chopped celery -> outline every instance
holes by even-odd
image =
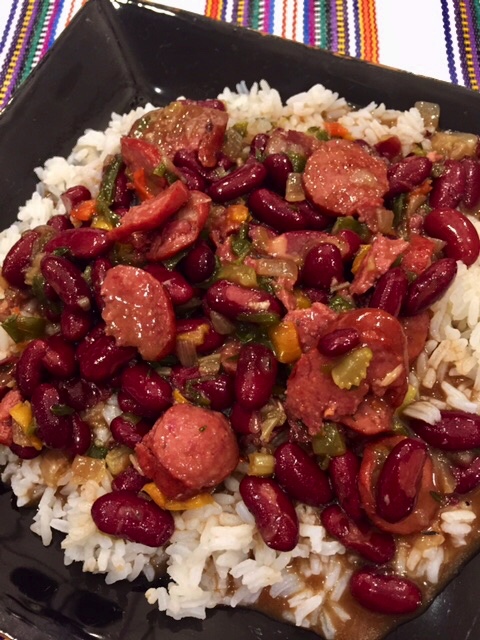
[[[35,316],[30,317],[15,315],[11,315],[2,324],[3,328],[12,339],[17,343],[38,338],[45,334],[46,320],[43,318]]]
[[[353,387],[358,387],[362,381],[366,378],[368,368],[373,356],[372,350],[368,347],[359,347],[342,357],[340,361],[332,368],[331,373],[334,383],[341,389],[345,389],[349,390]]]
[[[316,455],[326,456],[329,458],[342,455],[346,452],[346,447],[343,433],[337,424],[333,422],[325,422],[321,433],[312,438],[312,444],[313,450]]]

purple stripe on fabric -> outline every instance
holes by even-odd
[[[31,35],[39,9],[41,0],[35,0],[35,1],[25,36],[13,74],[7,91],[5,95],[4,103],[6,104],[9,100],[17,83],[18,76],[21,70],[25,54],[28,48]]]
[[[249,26],[250,20],[250,13],[249,8],[250,10],[250,4],[248,0],[244,0],[243,11],[243,15],[242,26],[247,27]]]
[[[269,32],[270,18],[271,11],[272,9],[272,5],[270,0],[265,0],[264,4],[263,25],[262,27],[263,31]]]
[[[0,54],[4,50],[6,43],[8,35],[10,32],[12,25],[16,9],[16,4],[12,3],[5,27],[0,44]]]
[[[476,31],[475,27],[477,26],[476,18],[473,14],[472,10],[472,6],[470,0],[465,0],[465,4],[466,10],[471,49],[473,66],[475,74],[476,79],[480,84],[480,61],[478,51],[478,44],[476,40]]]
[[[27,10],[28,4],[28,0],[24,0],[24,3],[21,9],[16,23],[15,30],[9,49],[8,53],[6,55],[6,61],[2,68],[0,72],[0,84],[3,84],[9,65],[9,63],[13,56]]]
[[[338,24],[337,15],[336,0],[330,0],[330,47],[334,52],[338,52]]]
[[[447,59],[448,67],[451,80],[453,83],[458,84],[458,79],[455,67],[453,49],[452,39],[450,33],[450,20],[448,12],[448,4],[447,0],[441,0],[442,17],[443,21],[445,43],[446,47]]]
[[[232,12],[232,16],[231,20],[232,24],[237,24],[238,22],[238,6],[239,0],[233,0]]]
[[[349,33],[348,10],[348,0],[343,0],[343,12],[344,20],[345,42],[345,53],[349,55],[349,48],[350,44],[349,37]]]
[[[226,14],[227,4],[227,0],[223,0],[222,2],[221,19],[222,21],[226,21]]]
[[[315,37],[316,32],[315,15],[316,15],[315,8],[315,3],[310,1],[310,3],[306,0],[309,7],[309,36],[310,40],[309,41],[311,45],[316,45],[316,35]]]

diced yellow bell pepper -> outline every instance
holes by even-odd
[[[174,403],[177,404],[189,404],[189,402],[178,389],[174,389],[173,394]]]
[[[294,290],[294,294],[296,299],[297,305],[297,309],[306,309],[311,307],[312,305],[311,301],[305,293],[299,290]]]
[[[256,287],[258,283],[257,279],[257,275],[253,267],[243,264],[236,264],[229,263],[222,265],[217,275],[217,279],[225,279],[245,287]]]
[[[361,245],[356,255],[351,268],[352,274],[356,274],[360,268],[364,260],[367,256],[371,248],[370,243],[365,245]]]
[[[278,361],[282,363],[289,364],[294,362],[300,358],[302,354],[297,330],[293,322],[281,322],[269,329],[268,333],[274,350],[275,355]]]
[[[208,493],[199,494],[189,499],[183,501],[173,500],[169,500],[153,482],[144,485],[142,489],[157,505],[166,510],[173,511],[179,511],[195,509],[214,503],[213,497]]]
[[[244,205],[236,204],[234,205],[230,205],[226,210],[226,215],[231,222],[236,223],[242,223],[247,222],[250,218],[249,209]]]
[[[91,224],[91,227],[108,231],[113,229],[113,225],[104,218],[100,216],[94,216],[93,220]]]
[[[203,344],[206,334],[208,334],[210,330],[209,324],[204,324],[200,325],[194,330],[177,334],[177,340],[181,341],[185,341],[192,342],[195,346],[199,346]]]
[[[9,413],[12,418],[19,424],[26,435],[31,435],[34,430],[33,415],[31,406],[30,402],[26,401],[13,406]]]

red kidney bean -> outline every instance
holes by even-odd
[[[344,266],[341,252],[336,245],[329,243],[323,243],[311,249],[306,255],[303,267],[301,273],[301,279],[304,285],[309,287],[329,290],[332,284],[335,282],[339,283],[344,281]]]
[[[188,254],[184,257],[179,266],[182,271],[188,280],[195,284],[203,282],[212,276],[215,270],[216,266],[215,256],[213,252],[205,242],[202,242],[190,250]]]
[[[9,284],[20,289],[26,288],[25,277],[26,270],[30,267],[33,249],[36,241],[40,236],[39,232],[33,230],[25,232],[22,236],[13,246],[7,254],[3,262],[2,269],[2,274]]]
[[[46,383],[38,385],[32,394],[31,401],[33,414],[37,425],[37,434],[47,447],[62,449],[68,448],[71,444],[72,434],[72,420],[70,416],[56,416],[52,411],[52,407],[62,404],[58,390],[51,384]]]
[[[379,474],[376,487],[376,504],[377,512],[381,518],[391,523],[396,523],[408,516],[414,508],[422,477],[423,468],[428,455],[426,446],[422,441],[406,438],[397,444],[389,454]]]
[[[477,159],[471,158],[465,158],[461,161],[464,168],[465,174],[465,186],[463,194],[463,201],[467,209],[473,209],[477,207],[480,202],[480,164]]]
[[[346,547],[358,553],[365,559],[378,564],[383,564],[390,561],[394,557],[396,549],[394,538],[391,534],[384,532],[379,532],[364,524],[357,524],[344,513],[340,506],[336,505],[331,505],[324,508],[321,514],[321,521],[328,534],[337,539]]]
[[[12,443],[9,447],[11,451],[21,459],[28,460],[33,459],[39,456],[42,452],[42,451],[30,446],[22,446]]]
[[[209,408],[215,411],[224,411],[232,405],[234,398],[234,385],[232,377],[224,373],[219,374],[208,379],[203,379],[193,384],[194,388],[204,395],[209,402]]]
[[[70,342],[78,342],[86,336],[92,325],[93,319],[90,312],[72,308],[66,307],[61,311],[60,322],[61,335]]]
[[[93,262],[91,272],[91,284],[96,304],[99,310],[103,310],[104,302],[101,293],[101,288],[107,272],[113,265],[106,257],[99,257]]]
[[[175,270],[169,270],[164,265],[157,263],[153,264],[149,264],[143,269],[155,277],[166,289],[174,305],[180,305],[185,304],[191,300],[195,294],[195,290],[187,281],[182,274]]]
[[[319,507],[331,501],[333,496],[327,475],[320,468],[314,459],[296,443],[284,443],[275,450],[275,479],[290,497],[310,506]]]
[[[250,155],[254,156],[257,159],[265,153],[266,147],[269,140],[269,135],[260,133],[254,136],[251,143],[250,148]]]
[[[323,231],[332,225],[332,217],[325,214],[320,211],[311,203],[307,200],[306,200],[295,203],[295,207],[304,219],[305,227],[306,230],[316,230]]]
[[[154,502],[141,498],[133,492],[125,490],[121,490],[101,496],[92,504],[91,514],[98,529],[104,533],[148,546],[159,547],[165,544],[170,538],[174,531],[174,521],[171,513],[160,508]]]
[[[113,419],[110,425],[110,430],[114,439],[119,443],[132,449],[134,449],[136,445],[140,443],[143,438],[151,429],[151,424],[142,419],[136,422],[127,419],[123,414]]]
[[[93,438],[91,429],[89,424],[80,418],[78,415],[74,414],[72,417],[72,440],[70,446],[68,447],[68,451],[72,456],[79,455],[84,455],[89,449],[92,443]]]
[[[128,187],[128,179],[126,174],[125,167],[122,167],[118,173],[116,178],[115,183],[113,198],[113,207],[115,211],[120,208],[130,209],[131,204],[132,200],[132,196],[131,192]]]
[[[229,174],[213,183],[208,190],[208,195],[216,202],[223,203],[240,197],[261,186],[265,179],[267,174],[267,170],[262,163],[253,160],[236,169]]]
[[[432,168],[432,162],[427,157],[419,156],[409,156],[389,166],[387,172],[390,190],[387,195],[393,197],[401,193],[410,191],[415,187],[423,183],[430,175]]]
[[[360,462],[356,455],[351,451],[347,450],[345,454],[333,457],[329,462],[328,471],[334,492],[339,502],[346,514],[356,522],[361,524],[365,519],[365,515],[361,506],[361,502],[358,487],[358,479],[360,467]]]
[[[379,154],[383,157],[387,158],[391,162],[401,155],[402,151],[401,140],[396,136],[392,136],[388,138],[383,140],[382,140],[373,146]]]
[[[434,263],[423,272],[410,284],[403,308],[404,315],[415,315],[426,309],[442,296],[446,291],[455,277],[457,270],[457,266],[456,261],[452,258],[443,258]]]
[[[434,209],[424,218],[424,229],[427,234],[435,238],[442,240],[446,243],[444,250],[446,256],[455,260],[461,260],[468,266],[474,263],[480,254],[480,239],[476,229],[472,223],[464,214],[457,210],[453,209]]]
[[[85,380],[96,383],[109,381],[117,373],[136,355],[136,349],[132,347],[120,347],[116,345],[114,338],[103,334],[91,342],[87,342],[83,341],[77,350],[77,358],[79,362],[81,375]]]
[[[47,221],[47,225],[60,232],[68,229],[72,229],[73,225],[67,215],[54,215]]]
[[[206,180],[201,176],[187,168],[183,168],[180,170],[185,180],[186,185],[190,191],[191,190],[205,191],[207,184]]]
[[[179,149],[175,154],[173,160],[174,165],[182,170],[182,171],[186,169],[191,175],[195,176],[199,179],[205,181],[209,174],[207,169],[204,168],[199,161],[197,155],[194,151],[190,151],[186,149]]]
[[[441,420],[432,425],[418,419],[411,419],[409,423],[414,432],[430,445],[442,450],[451,451],[462,451],[473,449],[480,448],[480,416],[462,411],[444,410],[441,413]]]
[[[304,293],[306,294],[312,303],[317,302],[324,304],[328,304],[329,299],[329,295],[325,290],[312,288],[303,288]]]
[[[245,408],[240,403],[236,402],[233,404],[230,416],[231,427],[238,433],[242,435],[249,435],[258,433],[259,427],[259,417],[258,413]]]
[[[264,166],[266,167],[268,174],[268,179],[274,189],[282,194],[285,194],[286,185],[289,173],[293,172],[293,166],[289,157],[284,153],[274,153],[266,157],[264,161]]]
[[[61,200],[65,207],[67,214],[70,214],[71,210],[76,206],[81,203],[92,198],[91,193],[85,186],[81,185],[77,185],[68,189],[60,196]]]
[[[261,322],[263,317],[267,314],[274,314],[280,317],[282,314],[282,308],[278,300],[272,295],[265,291],[256,289],[251,289],[234,284],[224,280],[220,280],[213,285],[207,290],[205,298],[206,302],[211,309],[223,315],[230,320],[247,320],[251,322]]]
[[[46,341],[47,348],[43,358],[43,365],[47,371],[56,377],[65,379],[72,377],[76,371],[77,366],[74,347],[61,336],[55,335],[50,337]]]
[[[109,250],[113,243],[106,231],[89,227],[82,227],[78,228],[64,230],[47,242],[44,248],[45,253],[50,253],[61,248],[65,248],[75,258],[86,260],[91,260],[98,257]]]
[[[141,416],[149,418],[156,418],[173,403],[171,385],[151,367],[144,363],[140,363],[124,369],[121,378],[121,388],[134,399],[142,409]]]
[[[453,208],[457,206],[462,198],[464,192],[466,180],[465,170],[463,164],[457,160],[446,160],[444,164],[444,170],[441,176],[433,180],[432,185],[432,189],[429,195],[429,203],[432,208]]]
[[[389,270],[380,277],[374,289],[373,295],[370,300],[369,307],[383,310],[394,316],[398,316],[406,297],[409,285],[407,276],[401,267],[396,267]]]
[[[116,491],[127,490],[135,493],[139,493],[148,481],[146,477],[142,475],[132,466],[130,466],[113,479],[112,484],[112,491]]]
[[[359,235],[352,230],[344,229],[335,234],[335,235],[343,240],[347,244],[347,249],[343,256],[344,262],[349,262],[353,260],[359,249],[362,241]]]
[[[270,398],[276,379],[278,366],[277,361],[272,351],[263,345],[259,344],[247,344],[242,346],[240,351],[235,378],[235,392],[236,400],[246,408],[253,410],[259,409],[267,403]]]
[[[480,457],[476,457],[467,467],[451,466],[452,473],[456,481],[455,492],[462,495],[468,493],[480,485]]]
[[[246,506],[253,515],[258,529],[267,546],[278,551],[290,551],[297,545],[299,534],[299,528],[298,519],[293,504],[277,483],[270,479],[251,476],[245,476],[240,483],[240,494]]]
[[[347,353],[360,344],[361,337],[357,329],[351,328],[342,328],[333,331],[323,336],[319,341],[317,347],[322,354],[331,357],[336,357]]]
[[[216,332],[209,320],[205,318],[196,318],[192,319],[177,320],[176,326],[177,330],[177,341],[179,336],[191,333],[195,335],[194,339],[197,352],[200,354],[208,354],[214,351],[224,343],[226,337]]]
[[[92,295],[90,290],[79,269],[68,260],[66,258],[52,255],[45,255],[42,259],[40,265],[42,274],[48,283],[66,306],[80,309],[86,311],[90,309],[92,300]]]
[[[56,383],[61,398],[61,402],[71,407],[76,411],[83,411],[95,405],[101,400],[103,395],[100,389],[93,383],[75,378],[68,380],[60,381]]]
[[[412,613],[422,606],[422,595],[420,589],[411,580],[393,575],[384,575],[372,569],[364,568],[353,574],[350,580],[350,590],[353,597],[365,608],[378,613],[389,615],[399,615]]]
[[[131,414],[137,416],[142,416],[142,409],[138,402],[131,397],[128,393],[121,389],[120,389],[117,395],[117,400],[120,408],[122,412]]]
[[[35,339],[27,344],[18,361],[16,367],[15,374],[17,385],[23,397],[30,398],[34,391],[41,383],[44,376],[43,363],[43,359],[47,350],[47,346],[45,341],[41,339]]]
[[[256,218],[279,232],[286,231],[303,230],[306,225],[305,217],[301,210],[293,207],[289,204],[280,196],[276,192],[263,188],[255,191],[251,194],[248,200],[248,207]]]

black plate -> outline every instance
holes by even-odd
[[[90,0],[5,110],[0,119],[0,169],[1,227],[15,220],[17,209],[33,191],[36,180],[32,170],[50,156],[66,154],[86,127],[105,128],[112,110],[122,112],[149,100],[161,105],[181,95],[197,98],[215,97],[223,88],[244,79],[248,84],[263,78],[279,89],[284,98],[320,82],[361,106],[373,100],[401,109],[408,108],[418,99],[441,103],[442,126],[480,133],[480,95],[452,85],[345,58],[186,13],[128,1]],[[82,640],[92,638],[115,640],[178,640],[203,639],[257,640],[262,637],[283,640],[314,640],[315,634],[283,625],[255,612],[218,610],[209,614],[206,621],[186,620],[175,623],[145,603],[143,582],[106,586],[101,577],[82,573],[79,565],[64,567],[58,539],[47,549],[29,530],[33,511],[14,507],[9,490],[0,484],[0,629],[22,640]],[[424,615],[392,632],[388,640],[473,640],[480,637],[478,611],[480,560],[480,556],[470,562]]]

